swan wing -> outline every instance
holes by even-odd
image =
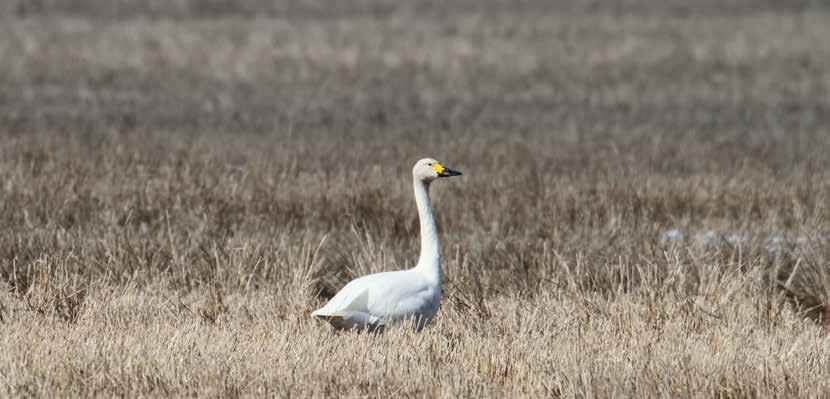
[[[368,325],[377,326],[390,322],[396,322],[409,317],[418,317],[428,321],[437,311],[440,298],[440,288],[431,287],[419,273],[411,271],[399,271],[373,274],[359,278],[350,282],[340,291],[322,308],[312,313],[313,316],[326,319],[337,328],[364,327]]]
[[[383,273],[378,284],[374,285],[368,298],[368,312],[381,320],[395,322],[412,317],[430,319],[437,311],[440,300],[440,288],[431,286],[420,273],[410,270],[406,271]]]

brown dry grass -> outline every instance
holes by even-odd
[[[0,278],[0,393],[17,396],[390,396],[705,397],[821,397],[830,395],[830,339],[827,334],[830,194],[830,13],[816,2],[634,0],[608,5],[580,2],[423,2],[412,6],[372,0],[357,4],[265,1],[157,2],[3,1],[0,41]],[[307,313],[356,274],[411,266],[417,253],[417,221],[408,178],[412,162],[429,154],[465,172],[464,178],[439,183],[433,191],[442,234],[446,279],[443,304],[436,323],[419,335],[399,328],[379,337],[333,333]],[[661,235],[670,228],[682,228],[692,239],[667,243]],[[712,230],[724,238],[706,243],[692,237]],[[769,237],[785,238],[779,252],[767,251]],[[737,245],[727,237],[735,233],[747,237]]]

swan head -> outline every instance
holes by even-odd
[[[463,173],[448,168],[434,159],[426,158],[418,161],[413,168],[413,177],[424,182],[428,183],[440,178],[445,177],[458,176]]]

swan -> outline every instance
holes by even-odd
[[[380,333],[387,326],[406,320],[414,322],[415,329],[419,331],[434,318],[439,308],[441,297],[442,275],[438,236],[429,197],[429,186],[435,179],[461,175],[462,173],[448,168],[432,158],[418,160],[412,169],[414,192],[420,223],[421,250],[418,262],[413,269],[372,274],[354,279],[345,286],[323,307],[314,311],[312,317],[326,321],[337,330],[357,329]]]

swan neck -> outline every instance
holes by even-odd
[[[424,182],[416,178],[414,181],[414,189],[420,224],[421,252],[416,268],[425,273],[430,280],[436,285],[440,285],[442,276],[441,271],[439,243],[436,225],[432,211],[429,195],[429,183]]]

